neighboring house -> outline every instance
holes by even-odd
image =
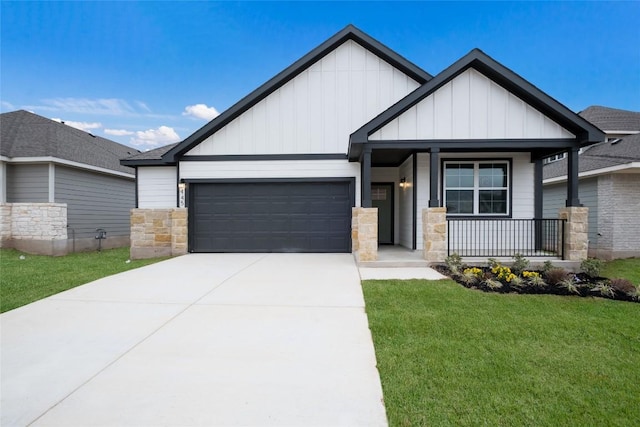
[[[635,112],[596,106],[592,106],[579,113],[583,117],[604,131],[606,136],[601,143],[586,148],[580,153],[579,182],[579,194],[581,202],[589,209],[589,256],[607,259],[640,256],[640,112]],[[544,212],[546,216],[553,215],[564,202],[564,195],[567,176],[567,159],[561,159],[544,165]]]
[[[542,217],[542,158],[567,151],[575,167],[579,148],[602,140],[603,132],[476,48],[435,77],[351,25],[346,27],[180,143],[123,160],[122,164],[137,168],[138,208],[132,214],[132,257],[186,252],[356,252],[360,261],[376,259],[378,244],[392,244],[423,251],[427,260],[439,261],[450,251],[484,255],[545,252],[541,232],[548,226],[534,220]],[[568,185],[569,221],[579,204],[576,186]],[[568,258],[582,256],[582,252],[570,253]],[[577,168],[571,177],[577,182]],[[548,233],[555,239],[558,230]]]
[[[128,246],[130,233],[130,211],[135,205],[135,169],[120,165],[119,159],[140,152],[134,149],[26,111],[21,110],[0,115],[0,208],[1,212],[0,231],[1,247],[12,247],[26,252],[51,255],[62,255],[72,251],[95,249],[100,245],[104,248]],[[97,229],[105,229],[107,238],[100,242],[96,239]]]

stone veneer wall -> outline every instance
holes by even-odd
[[[6,203],[0,205],[0,212],[2,216],[0,222],[0,247],[12,247],[21,251],[37,254],[60,256],[67,254],[67,205],[63,203]]]
[[[187,250],[187,208],[167,208],[165,209],[131,209],[131,248],[130,255],[132,259],[140,259],[164,256],[173,256],[185,254]]]
[[[423,234],[424,243],[423,258],[427,261],[434,263],[444,262],[447,255],[447,240],[446,207],[435,207],[433,208],[426,208],[422,210]]]
[[[567,220],[565,225],[564,246],[564,259],[571,261],[580,261],[586,259],[588,255],[588,207],[566,207],[559,210],[559,219],[563,219]]]
[[[354,207],[352,210],[352,250],[358,262],[377,261],[378,243],[378,208],[368,208]]]

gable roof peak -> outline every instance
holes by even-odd
[[[352,40],[364,48],[370,51],[422,85],[433,77],[430,74],[351,24],[348,25],[315,48],[242,99],[164,154],[161,163],[172,164],[176,162],[178,158],[195,146],[225,126],[243,113],[291,80],[336,48],[348,40]]]

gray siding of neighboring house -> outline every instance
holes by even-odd
[[[16,165],[8,164],[6,172],[6,199],[7,203],[47,203],[49,196],[49,189],[48,185],[49,169],[47,164],[24,164]]]
[[[590,252],[593,251],[602,244],[602,238],[598,236],[601,226],[598,222],[599,213],[598,212],[598,177],[579,180],[579,197],[580,201],[584,206],[589,208],[589,227],[588,231],[589,247]],[[566,187],[566,183],[547,185],[543,186],[543,214],[544,218],[558,218],[558,213],[560,208],[566,206],[566,198],[567,192]]]
[[[103,228],[107,231],[107,240],[111,236],[130,236],[130,209],[135,208],[135,184],[134,180],[105,175],[57,165],[55,169],[55,198],[57,203],[68,203],[67,211],[69,231],[68,235],[71,240],[75,231],[75,238],[94,238],[96,229]]]
[[[613,226],[612,237],[613,243],[611,256],[614,258],[623,258],[635,256],[640,256],[640,174],[615,174],[610,176],[612,185],[611,198],[611,203],[609,204],[612,208],[613,218]]]

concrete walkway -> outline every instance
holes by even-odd
[[[128,426],[387,426],[374,351],[366,317],[358,270],[351,254],[192,254],[102,279],[1,315],[1,425]]]

